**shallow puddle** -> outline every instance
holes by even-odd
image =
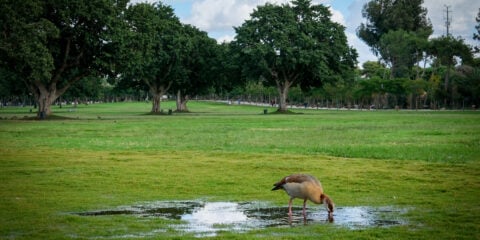
[[[271,227],[290,227],[299,225],[322,224],[332,224],[353,229],[358,229],[372,227],[384,227],[407,224],[402,217],[406,210],[389,207],[376,208],[372,207],[337,207],[334,212],[333,221],[329,221],[326,210],[321,206],[311,204],[307,206],[307,220],[303,219],[302,208],[297,206],[293,208],[293,215],[290,219],[287,214],[288,210],[287,206],[281,207],[276,207],[264,202],[247,202],[243,203],[225,202],[181,201],[172,201],[166,202],[160,201],[106,210],[77,213],[77,215],[86,216],[127,215],[135,215],[141,217],[160,217],[168,219],[182,220],[186,223],[172,225],[171,227],[180,231],[192,233],[198,236],[215,236],[218,231],[231,231],[242,232],[255,229],[259,229]]]

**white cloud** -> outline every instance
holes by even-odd
[[[235,37],[234,35],[223,35],[221,36],[216,38],[217,42],[219,43],[228,42],[226,43],[233,41]]]
[[[233,31],[233,27],[240,26],[250,15],[258,5],[262,5],[268,2],[277,4],[281,4],[289,2],[288,0],[244,0],[240,1],[236,0],[201,0],[199,1],[194,1],[192,4],[191,16],[183,20],[186,21],[185,22],[196,26],[205,31]]]
[[[211,37],[216,38],[218,42],[228,42],[234,39],[234,34],[233,27],[241,25],[250,15],[258,5],[262,5],[268,2],[278,4],[284,4],[290,2],[289,0],[245,0],[241,1],[235,0],[202,0],[193,2],[190,16],[182,21],[196,26],[202,30],[209,32]],[[360,64],[366,61],[373,60],[377,58],[370,52],[369,47],[358,38],[355,33],[356,26],[352,26],[352,16],[347,17],[340,11],[330,7],[332,15],[332,20],[347,27],[347,36],[350,45],[357,49]],[[356,0],[353,7],[358,7],[352,11],[356,13],[355,17],[358,21],[354,20],[353,24],[359,24],[361,17],[361,8],[366,0]],[[312,2],[315,4],[323,4],[330,6],[331,0],[318,0]]]
[[[204,0],[202,1],[195,1],[192,5],[192,14],[189,19],[185,19],[186,22],[196,26],[205,31],[220,30],[230,30],[234,26],[240,25],[249,15],[252,9],[248,2],[248,1],[240,3],[233,0]]]
[[[356,49],[359,56],[357,60],[358,60],[360,68],[364,62],[369,61],[378,61],[377,57],[375,57],[371,51],[369,46],[367,45],[359,38],[358,37],[355,32],[348,32],[347,30],[346,34],[348,41],[349,45],[354,47]]]
[[[166,4],[185,3],[191,3],[191,8],[188,16],[183,16],[182,21],[193,25],[200,29],[208,32],[210,36],[215,38],[220,42],[233,40],[235,33],[233,29],[234,26],[240,26],[250,15],[258,5],[262,5],[268,2],[272,3],[281,4],[290,2],[290,0],[166,0]],[[472,39],[475,23],[475,18],[480,7],[480,3],[470,0],[424,0],[424,5],[428,10],[428,17],[431,21],[434,29],[433,37],[438,37],[445,33],[444,21],[444,5],[451,5],[452,15],[452,23],[450,32],[454,36],[460,36],[466,40],[466,42],[472,45],[480,45]],[[346,26],[346,34],[350,45],[358,50],[360,67],[364,61],[376,61],[377,59],[371,52],[369,47],[361,40],[356,35],[356,30],[361,23],[366,21],[362,16],[361,12],[364,4],[370,0],[348,0],[351,2],[347,12],[342,12],[338,9],[330,8],[332,13],[332,20]],[[332,2],[345,0],[313,0],[312,3],[317,4],[324,4],[330,7]],[[134,0],[138,2],[145,0]],[[147,0],[152,2],[155,0]]]
[[[193,1],[191,11],[191,15],[185,19],[181,19],[186,23],[191,24],[196,26],[202,30],[212,33],[213,31],[216,38],[219,42],[232,40],[234,38],[231,35],[226,32],[234,32],[233,27],[239,26],[247,19],[257,6],[262,5],[268,2],[276,4],[285,4],[291,2],[288,0],[245,0],[241,1],[237,0],[201,0],[199,1]],[[342,13],[330,7],[332,14],[332,20],[345,26],[346,22]],[[318,1],[312,1],[316,4],[321,3],[328,3],[330,0],[322,0]],[[218,32],[225,32],[225,34],[218,34]]]
[[[356,34],[356,30],[362,22],[366,22],[362,16],[362,10],[363,6],[368,0],[355,0],[348,6],[349,14],[346,18],[346,33],[349,44],[354,47],[359,55],[358,61],[360,68],[364,62],[369,61],[377,61],[378,59],[371,51],[369,46],[362,41]]]
[[[342,13],[341,12],[336,10],[331,7],[330,6],[330,11],[332,14],[331,20],[334,22],[336,22],[344,26],[346,26],[346,22],[344,17]]]

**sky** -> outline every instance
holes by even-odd
[[[169,5],[174,9],[175,13],[183,23],[190,24],[208,33],[210,37],[214,38],[219,42],[230,41],[234,39],[235,35],[234,27],[240,26],[250,15],[258,5],[263,5],[268,2],[280,4],[290,2],[289,0],[162,0],[164,4]],[[446,34],[446,29],[445,25],[446,17],[446,6],[448,6],[449,14],[451,18],[450,33],[455,37],[460,36],[469,44],[473,46],[479,46],[480,42],[472,39],[476,23],[475,18],[479,11],[480,5],[480,1],[474,0],[424,0],[423,6],[427,8],[428,12],[428,17],[432,23],[434,31],[431,37],[438,37]],[[332,14],[332,20],[346,26],[346,34],[350,45],[357,49],[359,56],[358,60],[360,65],[366,61],[376,61],[377,57],[373,55],[369,47],[361,40],[356,35],[356,30],[360,24],[366,22],[361,13],[363,6],[369,0],[311,0],[315,4],[323,4],[330,7]],[[155,2],[155,0],[131,0],[132,3],[143,2]]]

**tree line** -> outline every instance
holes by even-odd
[[[188,111],[187,103],[190,99],[199,97],[208,98],[247,99],[275,103],[279,112],[286,112],[288,104],[307,104],[319,106],[351,107],[452,108],[480,104],[479,59],[474,57],[475,49],[465,44],[463,39],[449,36],[430,39],[433,29],[420,0],[372,0],[365,4],[362,12],[367,21],[359,26],[356,34],[371,47],[380,61],[364,63],[360,69],[357,62],[358,53],[347,42],[345,27],[332,21],[329,7],[314,4],[309,0],[294,0],[287,4],[278,5],[269,3],[257,7],[243,24],[235,28],[236,36],[232,42],[218,43],[196,27],[181,22],[171,7],[161,2],[130,4],[128,0],[27,0],[23,1],[5,0],[0,5],[0,95],[3,103],[9,99],[34,101],[39,119],[52,115],[51,106],[59,101],[79,99],[114,100],[147,100],[152,102],[151,113],[160,113],[163,95],[173,96],[177,103],[177,111]],[[479,34],[474,34],[474,39],[480,40]],[[476,19],[480,23],[480,12]],[[480,24],[476,28],[480,34]]]
[[[466,105],[471,106],[480,104],[480,59],[474,57],[474,53],[478,53],[479,49],[467,45],[462,38],[449,35],[431,38],[433,31],[432,25],[427,17],[427,10],[422,7],[423,0],[410,0],[406,1],[392,0],[373,0],[364,5],[362,13],[368,22],[361,24],[357,30],[357,36],[370,46],[372,51],[379,59],[378,63],[369,62],[364,63],[362,72],[368,81],[360,81],[361,94],[372,95],[376,98],[384,99],[393,98],[395,104],[417,108],[420,101],[422,107],[435,108],[459,108]],[[476,20],[478,24],[475,29],[480,32],[480,9]],[[478,34],[474,34],[473,39],[480,40]]]

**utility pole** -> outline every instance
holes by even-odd
[[[452,12],[451,10],[451,6],[447,5],[444,5],[445,9],[445,19],[446,33],[447,37],[450,36],[450,27],[452,20],[452,18],[450,14]]]
[[[447,107],[447,98],[449,86],[449,83],[450,71],[452,59],[448,59],[447,65],[447,69],[445,79],[444,85],[445,95],[444,102],[444,106]],[[445,18],[446,34],[447,38],[451,37],[450,36],[450,27],[452,19],[451,16],[451,6],[447,5],[444,5],[445,9],[445,13],[446,19]],[[452,104],[453,102],[453,91],[452,93]]]

